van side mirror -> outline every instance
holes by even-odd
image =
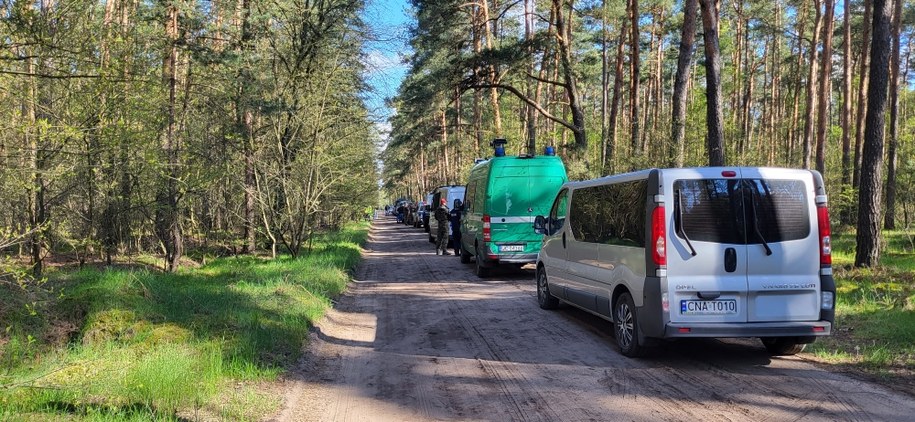
[[[542,234],[546,234],[546,220],[544,216],[537,215],[534,220],[533,226],[535,233]]]

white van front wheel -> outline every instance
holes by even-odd
[[[639,343],[639,328],[634,303],[629,293],[623,293],[616,301],[614,312],[615,336],[622,354],[628,357],[638,357],[644,354],[645,347]]]
[[[551,294],[545,269],[542,266],[537,269],[537,297],[540,308],[549,310],[557,308],[559,300]]]

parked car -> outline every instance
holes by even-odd
[[[468,181],[466,198],[461,227],[461,262],[469,263],[471,258],[475,258],[475,272],[480,277],[486,277],[494,267],[503,264],[521,265],[535,262],[541,246],[542,236],[533,230],[534,216],[546,214],[552,201],[560,187],[567,179],[566,171],[562,160],[553,154],[533,156],[506,156],[497,152],[493,158],[478,163],[472,168]]]
[[[449,209],[453,207],[454,200],[459,199],[463,202],[465,194],[465,186],[457,185],[438,186],[432,193],[432,199],[430,203],[430,214],[433,214],[429,221],[430,228],[429,233],[429,242],[435,243],[436,241],[438,226],[438,222],[434,217],[434,211],[439,205],[442,198],[446,199],[446,203]],[[450,224],[448,224],[449,241],[450,243],[452,234]]]
[[[553,309],[560,300],[613,322],[617,342],[624,356],[640,356],[653,339],[688,337],[759,337],[772,355],[796,354],[817,337],[830,335],[834,321],[835,285],[832,277],[830,231],[826,195],[821,175],[815,171],[790,169],[744,167],[720,168],[654,169],[562,185],[548,215],[536,217],[535,229],[546,234],[537,262],[538,301],[541,308]]]

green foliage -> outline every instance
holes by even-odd
[[[246,2],[243,12],[232,5],[193,0],[170,2],[18,2],[0,13],[0,32],[10,45],[9,60],[0,61],[0,129],[0,195],[11,203],[0,211],[0,240],[6,231],[33,232],[17,251],[0,241],[0,253],[24,254],[33,243],[40,246],[38,257],[86,262],[114,259],[120,254],[161,253],[162,240],[151,224],[163,210],[163,191],[173,196],[186,249],[192,254],[224,255],[238,252],[248,241],[241,236],[247,219],[255,233],[255,249],[285,244],[292,253],[314,232],[351,222],[366,205],[377,204],[376,135],[360,95],[365,88],[361,60],[363,36],[359,1],[334,0],[312,7],[298,0]],[[172,7],[177,9],[175,92],[170,96],[168,77],[171,41],[164,22]],[[175,126],[175,158],[166,150],[165,129],[172,120]],[[246,215],[245,203],[254,208],[252,216]]]
[[[253,420],[275,410],[277,399],[256,388],[256,382],[274,379],[297,360],[311,324],[329,307],[331,298],[341,293],[360,258],[359,247],[368,234],[365,224],[350,226],[316,240],[311,254],[299,258],[283,257],[271,260],[252,257],[220,258],[203,267],[167,274],[134,269],[61,272],[50,283],[66,288],[66,294],[47,307],[45,327],[81,314],[82,324],[63,345],[46,339],[53,335],[52,329],[33,337],[0,335],[0,400],[3,418],[45,418],[70,415],[91,420],[173,419],[182,415],[209,415],[218,419]]]
[[[818,358],[828,362],[846,365],[883,377],[908,376],[915,370],[915,263],[915,249],[912,244],[910,234],[900,231],[885,231],[884,235],[887,242],[886,253],[881,258],[881,266],[874,268],[853,268],[854,254],[854,233],[834,236],[833,252],[837,290],[836,312],[837,320],[833,336],[820,339],[809,349]]]

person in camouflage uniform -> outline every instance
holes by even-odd
[[[436,254],[439,255],[451,255],[447,250],[449,242],[449,236],[448,232],[450,212],[446,204],[448,199],[442,198],[439,206],[435,210],[434,217],[438,223],[438,228],[436,238]]]

